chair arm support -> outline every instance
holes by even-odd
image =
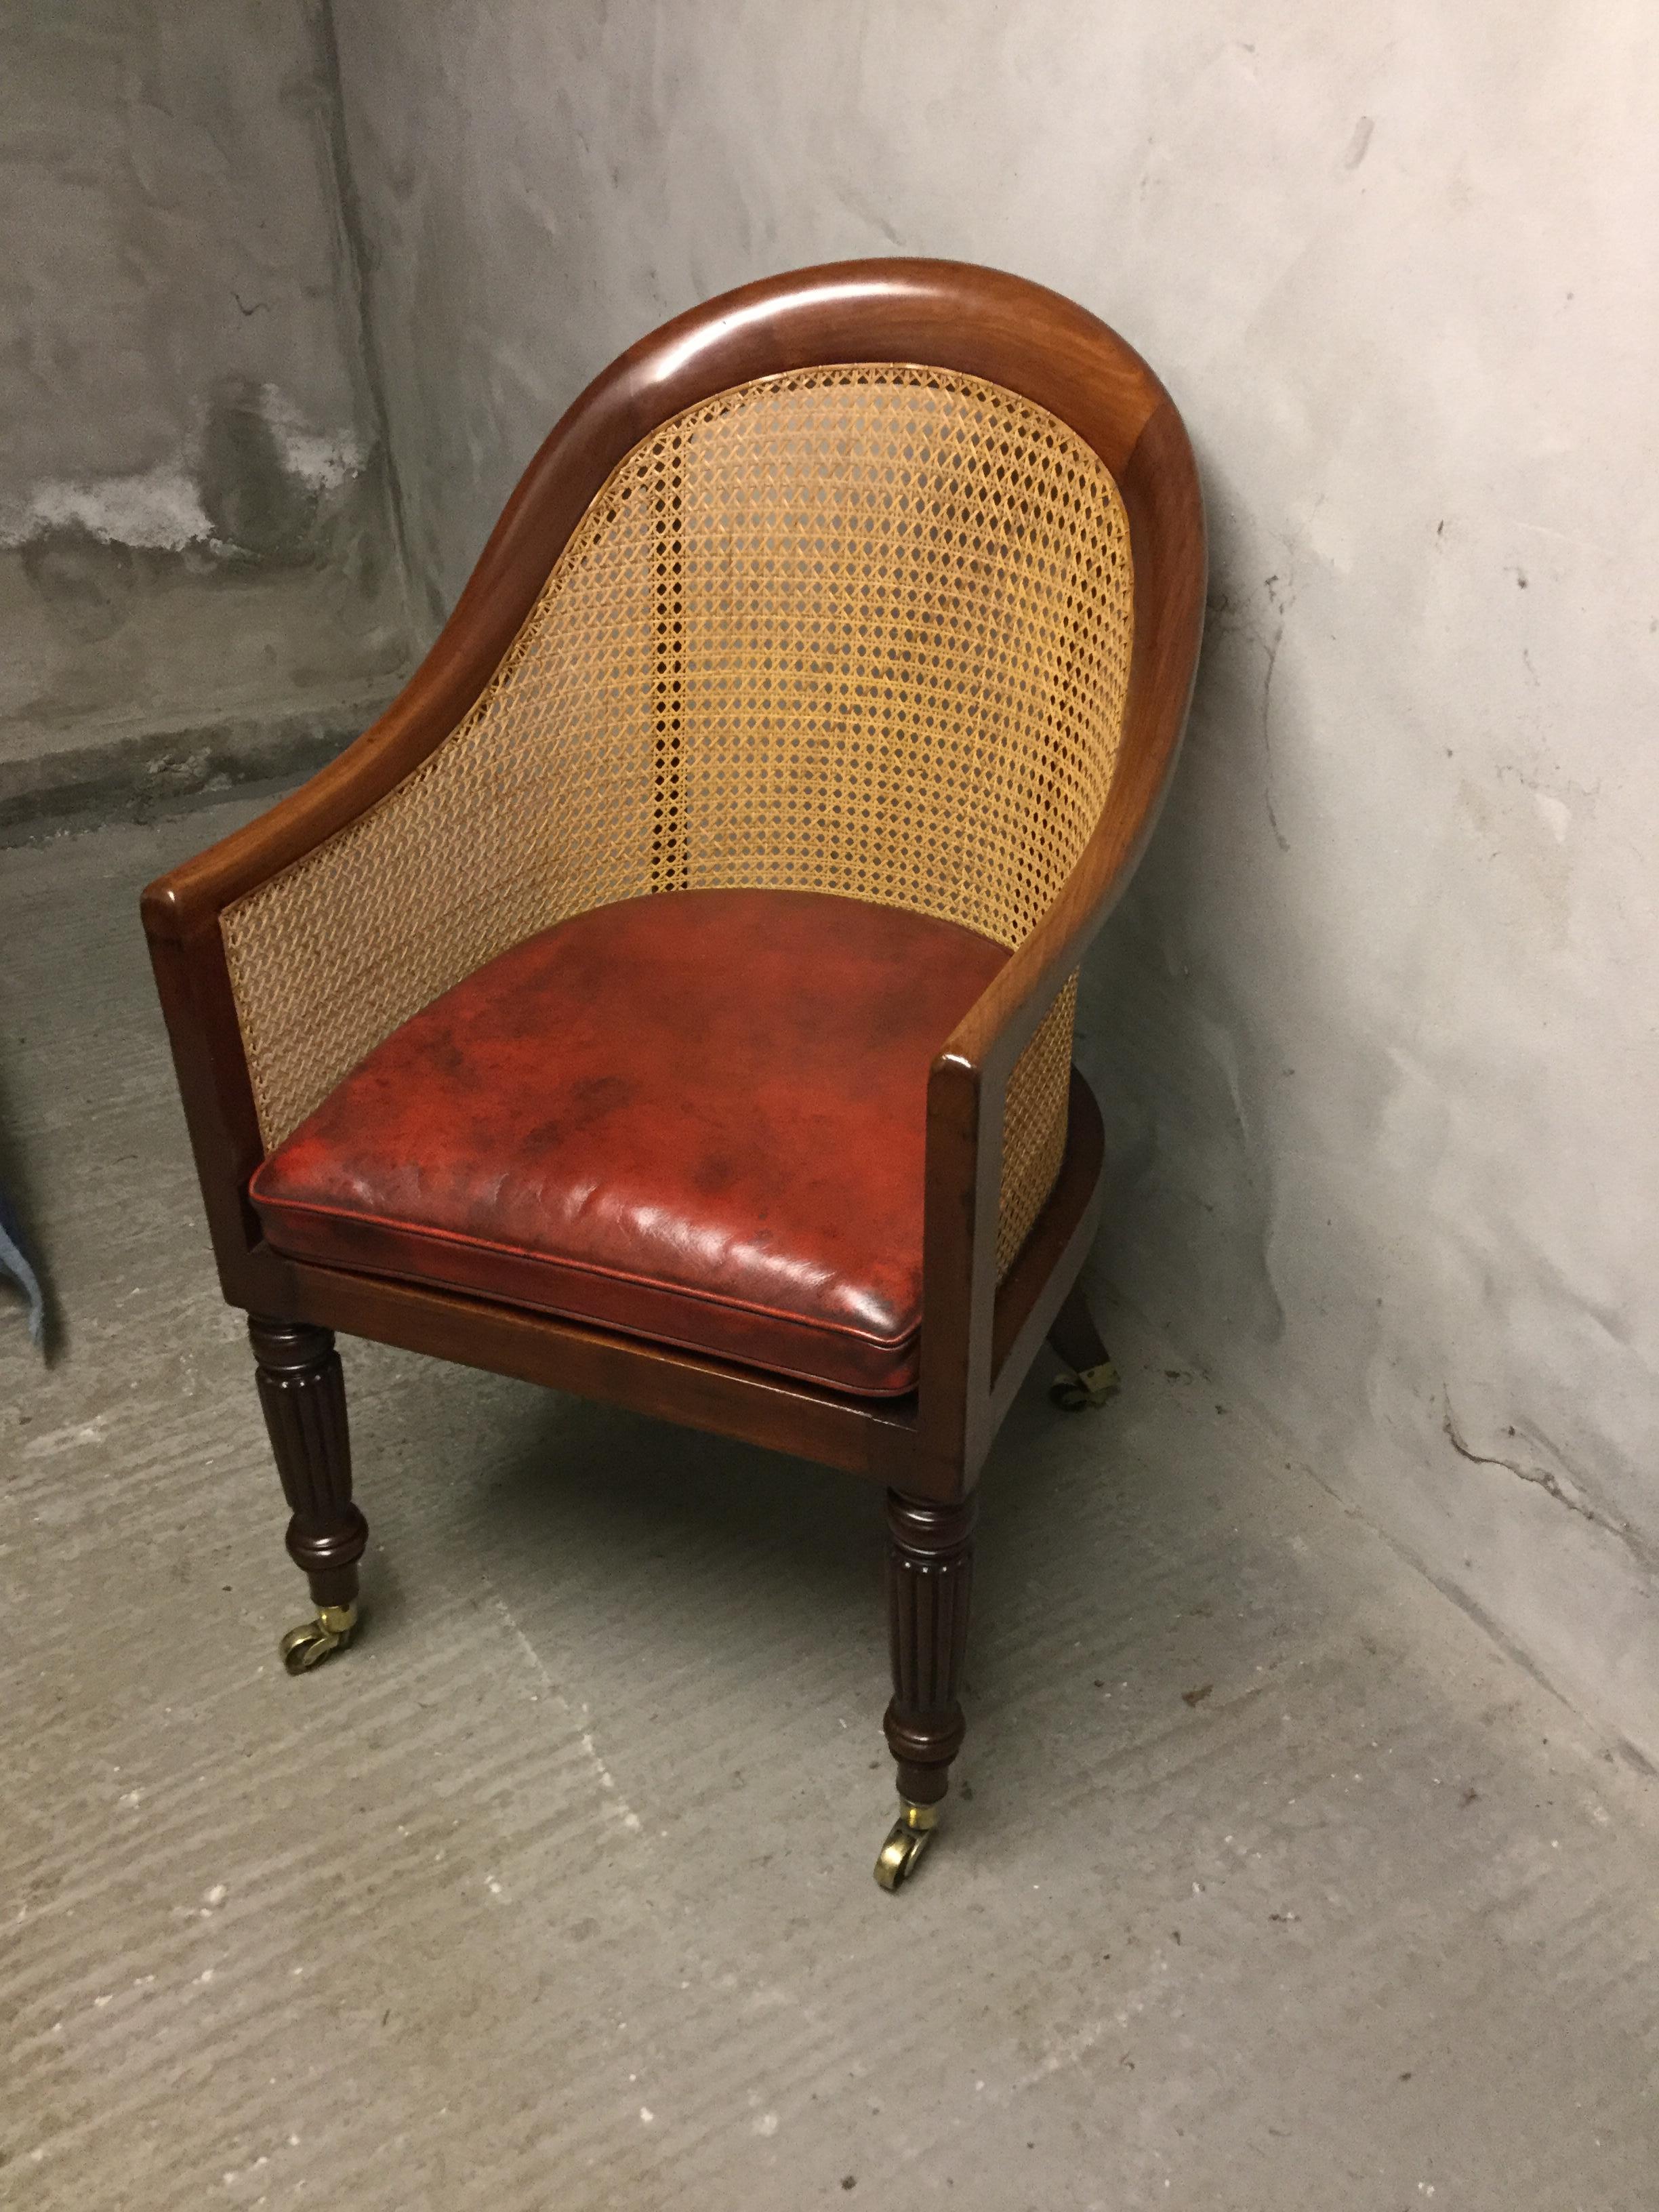
[[[1060,999],[1110,904],[1109,881],[1126,879],[1115,870],[1103,889],[1091,864],[1106,857],[1098,833],[1060,895],[961,1022],[929,1071],[926,1144],[923,1260],[923,1320],[918,1419],[923,1450],[943,1469],[955,1468],[971,1483],[994,1436],[1000,1229],[1004,1203],[1004,1156],[1011,1081],[1026,1048]]]
[[[418,672],[382,717],[329,765],[244,827],[151,883],[141,895],[140,907],[217,1259],[228,1296],[246,1301],[248,1256],[260,1241],[258,1225],[246,1200],[246,1183],[264,1152],[248,1060],[234,996],[220,923],[226,908],[316,849],[366,813],[451,731],[489,674],[469,666],[441,638]]]
[[[245,1199],[247,1180],[264,1152],[250,1071],[220,927],[225,909],[319,848],[370,811],[453,731],[483,690],[511,638],[514,615],[509,603],[493,621],[480,619],[476,605],[465,623],[460,605],[411,679],[383,715],[327,766],[244,827],[152,882],[141,894],[141,912],[178,1076],[216,1251],[228,1295],[246,1303],[248,1256],[259,1242],[258,1225]]]
[[[929,1071],[926,1144],[923,1260],[923,1314],[918,1423],[927,1446],[945,1463],[975,1472],[990,1441],[1000,1221],[1002,1206],[1005,1134],[1010,1079],[1024,1050],[1062,993],[1091,931],[1057,933],[1048,928],[1054,908],[970,1010]]]
[[[993,1347],[997,1291],[996,1236],[1007,1089],[1015,1066],[1131,876],[1158,819],[1187,718],[1202,624],[1206,569],[1203,507],[1190,447],[1177,412],[1166,396],[1147,418],[1118,480],[1134,526],[1137,560],[1162,579],[1162,589],[1137,596],[1135,638],[1116,771],[1095,830],[1060,892],[957,1029],[932,1066],[928,1089],[924,1244],[924,1321],[918,1419],[929,1455],[971,1481],[992,1437]]]

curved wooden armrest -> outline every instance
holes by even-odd
[[[453,732],[479,699],[526,618],[566,542],[610,471],[643,428],[637,369],[625,355],[588,388],[548,437],[508,501],[454,610],[413,676],[384,714],[328,765],[243,828],[161,876],[143,890],[140,904],[226,1292],[246,1293],[249,1255],[258,1242],[258,1226],[245,1200],[246,1184],[264,1149],[220,926],[226,909],[350,828],[395,790]]]
[[[1038,922],[959,1024],[930,1070],[927,1115],[923,1334],[920,1410],[921,1429],[972,1469],[991,1442],[997,1270],[995,1253],[1006,1096],[1013,1068],[1131,876],[1160,811],[1188,714],[1202,622],[1206,571],[1203,508],[1189,445],[1174,404],[1165,399],[1149,417],[1120,483],[1135,527],[1138,559],[1150,556],[1164,588],[1138,599],[1134,649],[1116,771],[1097,826],[1066,881]]]
[[[523,618],[523,609],[511,623],[462,617],[468,592],[405,687],[382,715],[331,762],[250,823],[154,881],[142,894],[141,910],[149,936],[183,942],[204,924],[212,925],[226,908],[299,861],[370,811],[455,730],[481,694]]]
[[[647,425],[631,355],[624,355],[579,397],[538,450],[503,510],[453,611],[411,678],[386,713],[335,759],[252,823],[156,880],[143,894],[142,912],[150,938],[179,940],[355,822],[392,792],[452,733],[478,700],[535,603],[564,545],[611,471]]]

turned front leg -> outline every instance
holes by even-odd
[[[949,1766],[961,1747],[965,1727],[958,1695],[967,1640],[976,1498],[946,1504],[888,1492],[888,1588],[894,1694],[884,1721],[888,1745],[896,1763],[901,1814],[877,1863],[877,1879],[887,1888],[896,1888],[912,1870],[938,1821],[937,1808],[948,1791]]]
[[[289,1556],[306,1574],[318,1612],[315,1620],[289,1632],[280,1647],[289,1672],[300,1674],[346,1643],[356,1626],[359,1562],[367,1543],[368,1525],[351,1497],[351,1469],[343,1370],[331,1330],[257,1316],[248,1321],[259,1395],[284,1495],[292,1513],[286,1536]]]

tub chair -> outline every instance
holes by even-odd
[[[932,1836],[957,1750],[977,1484],[1008,1404],[1047,1339],[1064,1362],[1059,1401],[1086,1409],[1113,1378],[1076,1282],[1097,1225],[1103,1129],[1071,1056],[1077,968],[1147,838],[1179,744],[1200,629],[1206,563],[1200,491],[1180,416],[1147,365],[1092,314],[1030,283],[966,264],[892,258],[804,270],[717,297],[639,341],[580,395],[529,465],[438,639],[395,704],[335,762],[253,823],[149,887],[142,906],[225,1297],[247,1315],[261,1402],[316,1615],[283,1640],[286,1666],[301,1674],[352,1638],[367,1523],[354,1498],[338,1331],[520,1377],[851,1470],[885,1492],[893,1693],[884,1720],[901,1802],[877,1875],[896,1889]]]

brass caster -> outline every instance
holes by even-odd
[[[1109,1359],[1096,1365],[1059,1378],[1050,1387],[1051,1401],[1062,1409],[1073,1413],[1103,1407],[1121,1389],[1120,1377],[1114,1364]]]
[[[890,1893],[897,1890],[915,1870],[938,1825],[938,1807],[919,1805],[901,1798],[902,1812],[884,1843],[875,1866],[875,1877],[881,1888]]]
[[[349,1642],[359,1618],[356,1605],[342,1607],[320,1607],[314,1619],[291,1630],[282,1638],[279,1649],[286,1671],[295,1677],[313,1668]]]

